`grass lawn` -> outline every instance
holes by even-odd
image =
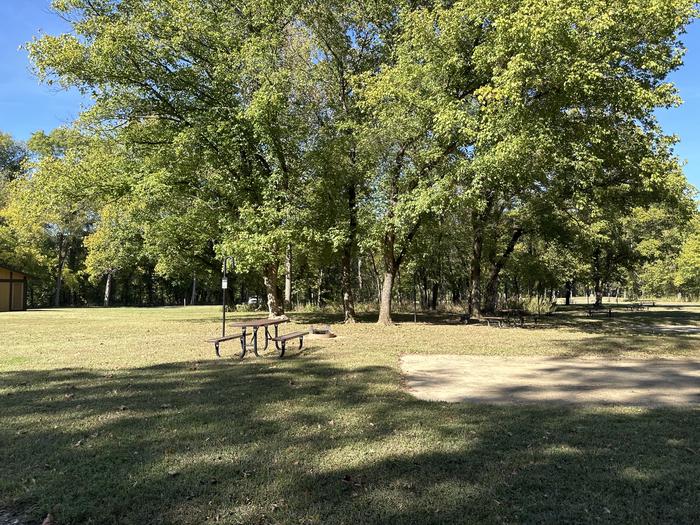
[[[214,359],[213,347],[203,341],[220,330],[216,307],[184,308],[51,310],[0,314],[0,514],[10,512],[32,524],[52,512],[56,523],[142,524],[147,523],[485,523],[700,523],[700,411],[696,409],[650,409],[617,407],[507,406],[431,403],[417,400],[403,392],[398,357],[403,353],[444,353],[497,355],[700,356],[700,334],[651,334],[651,326],[672,324],[700,326],[700,309],[664,309],[588,319],[582,307],[563,311],[543,325],[521,330],[444,324],[439,317],[384,328],[369,322],[333,326],[337,340],[310,340],[300,355],[293,344],[287,358]],[[318,315],[293,315],[298,323],[328,321]],[[227,343],[221,349],[232,356],[237,344]]]

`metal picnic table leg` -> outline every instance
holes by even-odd
[[[278,332],[278,324],[274,324],[275,338],[275,346],[276,348],[280,353],[279,357],[282,357],[284,355],[285,347],[286,346],[284,341],[283,340],[281,348],[280,345],[277,339],[279,337]]]
[[[269,331],[268,326],[265,326],[265,345],[263,349],[263,351],[267,350],[269,344],[269,340],[271,337],[269,333]]]
[[[258,332],[258,327],[254,327],[253,332],[253,351],[256,357],[259,357],[257,345],[258,336],[257,338]]]
[[[246,338],[247,340],[246,331],[246,327],[242,327],[242,333],[240,341],[241,341],[241,346],[242,350],[240,356],[238,358],[243,359],[246,353]]]

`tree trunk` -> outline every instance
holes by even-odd
[[[500,272],[501,272],[523,233],[522,228],[517,228],[513,233],[506,248],[503,253],[493,265],[485,291],[485,302],[483,310],[485,312],[492,313],[496,311],[498,300],[498,289]]]
[[[378,324],[388,325],[392,324],[391,312],[393,285],[394,284],[395,272],[389,271],[384,272],[384,276],[382,288]]]
[[[452,294],[452,304],[455,305],[461,304],[461,296],[459,286],[459,284],[455,284],[453,289],[451,290]]]
[[[351,252],[346,244],[346,246],[343,251],[341,263],[341,283],[343,299],[344,323],[356,323],[356,315],[354,305],[354,299],[352,283],[352,265]]]
[[[391,313],[393,285],[400,263],[397,259],[395,251],[396,245],[396,235],[395,226],[393,222],[399,194],[398,186],[399,178],[401,171],[406,147],[403,146],[396,158],[395,166],[391,170],[388,200],[389,204],[387,216],[387,227],[384,233],[383,248],[384,277],[380,295],[380,309],[379,313],[378,324],[388,325],[392,324]]]
[[[438,300],[439,288],[439,284],[438,282],[434,282],[432,288],[432,310],[435,311],[437,310]]]
[[[595,302],[594,307],[598,308],[602,307],[603,301],[602,279],[601,272],[601,263],[600,258],[601,252],[600,248],[596,248],[594,252],[593,271],[594,269],[594,280]]]
[[[363,286],[362,273],[362,261],[361,257],[358,257],[357,262],[357,276],[358,290],[362,290]]]
[[[480,224],[475,226],[473,234],[474,236],[473,240],[472,253],[470,272],[470,282],[468,300],[468,316],[470,319],[474,317],[480,317],[481,313],[481,264],[483,245],[483,230]],[[475,216],[474,224],[476,224],[478,219]]]
[[[391,314],[393,286],[398,274],[404,251],[396,258],[395,251],[396,243],[394,231],[390,231],[385,234],[384,241],[384,253],[383,257],[384,265],[384,272],[383,281],[380,298],[380,307],[378,324],[388,325],[392,324]],[[406,239],[410,241],[412,234]],[[417,226],[413,231],[417,231]]]
[[[595,302],[594,306],[597,308],[602,307],[603,303],[603,294],[602,283],[600,277],[596,277],[595,282]]]
[[[195,305],[197,302],[197,278],[195,274],[193,274],[192,286],[191,293],[190,305]]]
[[[104,307],[110,307],[110,301],[112,286],[113,276],[113,272],[107,272],[106,279],[104,297],[104,302],[103,300]]]
[[[284,302],[284,306],[285,310],[292,310],[292,247],[290,243],[287,246],[285,258],[285,279]]]
[[[566,288],[565,299],[565,303],[567,306],[571,304],[572,290],[573,285],[571,281],[567,281],[565,286]]]
[[[54,298],[54,306],[59,307],[61,303],[62,279],[62,272],[64,267],[66,255],[64,249],[64,235],[59,233],[58,248],[58,259],[57,272],[55,281]]]
[[[61,303],[62,278],[62,268],[63,266],[61,262],[58,268],[55,282],[54,299],[54,307],[60,307]]]
[[[356,319],[354,304],[353,284],[352,275],[352,257],[356,247],[357,226],[358,222],[357,217],[357,202],[356,185],[352,181],[346,188],[348,210],[349,214],[348,238],[343,248],[341,264],[341,285],[343,297],[343,304],[345,323],[354,323]]]
[[[490,314],[495,313],[498,306],[498,299],[499,277],[497,273],[491,275],[486,285],[485,290],[484,304],[481,312]]]
[[[284,308],[279,296],[278,277],[278,271],[277,264],[270,264],[265,268],[264,277],[264,283],[266,288],[268,308],[270,317],[276,317],[284,314]]]

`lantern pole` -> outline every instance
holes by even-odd
[[[227,271],[227,264],[230,259],[232,268],[233,268],[233,256],[224,257],[223,264],[222,291],[222,337],[225,337],[226,333],[226,301],[228,284]]]

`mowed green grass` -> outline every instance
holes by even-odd
[[[339,337],[333,340],[309,340],[301,354],[293,348],[282,361],[273,356],[217,359],[205,339],[220,332],[219,311],[214,307],[52,310],[0,314],[0,511],[12,511],[32,524],[51,512],[57,523],[177,523],[545,523],[700,523],[700,411],[694,408],[654,409],[615,407],[519,406],[508,407],[420,402],[403,391],[399,363],[401,353],[440,353],[510,355],[700,357],[700,335],[651,334],[655,324],[700,325],[700,309],[656,309],[650,312],[622,313],[611,320],[586,318],[582,308],[562,312],[536,327],[499,329],[447,324],[439,316],[384,328],[368,322],[332,326]],[[292,316],[297,324],[319,323],[336,319],[302,314]],[[230,342],[221,348],[232,357],[238,346]]]

